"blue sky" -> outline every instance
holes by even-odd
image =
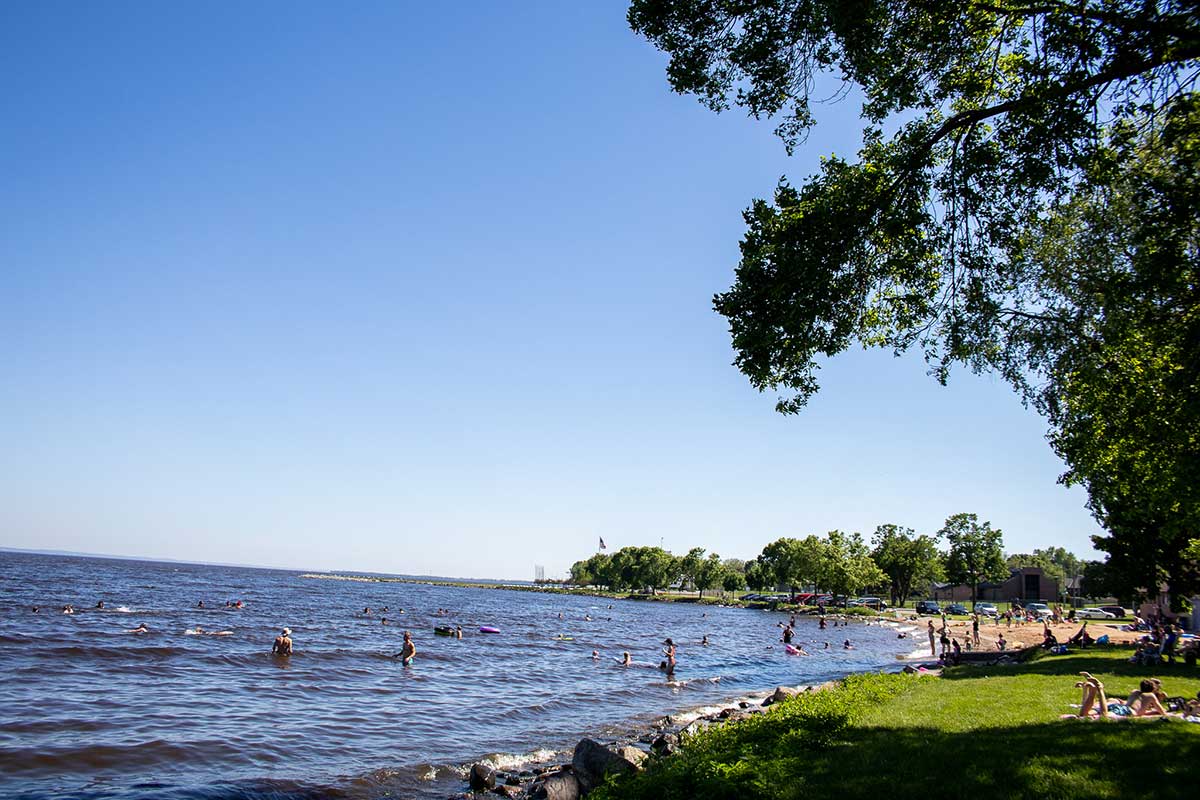
[[[174,4],[50,2],[0,5],[0,89],[6,122],[0,129],[0,361],[0,545],[309,568],[529,578],[536,563],[559,575],[604,537],[610,546],[662,543],[679,553],[694,545],[748,559],[775,537],[900,523],[931,533],[951,514],[971,510],[1004,530],[1009,551],[1058,544],[1088,555],[1094,526],[1081,491],[1055,485],[1062,466],[1043,439],[1045,427],[1000,381],[959,371],[946,389],[927,377],[921,360],[854,350],[822,369],[822,392],[801,417],[784,417],[734,369],[725,321],[711,310],[711,295],[731,285],[744,208],[785,174],[799,182],[826,152],[853,153],[859,137],[854,102],[826,106],[811,141],[789,159],[768,122],[712,113],[666,86],[663,56],[626,28],[624,3],[266,3],[218,8]]]

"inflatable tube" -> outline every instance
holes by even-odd
[[[441,636],[453,636],[455,632],[453,628],[449,626],[438,626],[434,628],[434,634]]]
[[[496,634],[502,632],[497,628],[489,626],[482,626],[478,629],[480,633],[491,633]]]
[[[795,655],[799,654],[800,650],[796,647],[791,644],[785,644],[785,650],[788,654]]]

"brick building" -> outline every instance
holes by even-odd
[[[1000,582],[983,582],[979,584],[978,600],[997,603],[1004,602],[1038,602],[1055,603],[1059,598],[1059,581],[1046,576],[1040,567],[1011,569],[1009,578]],[[972,589],[971,585],[934,583],[931,599],[947,602],[971,602]]]

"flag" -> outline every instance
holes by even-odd
[[[602,537],[599,537],[599,549],[603,550],[607,548],[604,541]]]

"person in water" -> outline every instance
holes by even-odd
[[[204,604],[203,600],[199,600],[197,604],[196,608],[204,608]]]
[[[663,648],[663,652],[666,657],[664,669],[669,673],[673,673],[676,665],[676,649],[672,640],[669,636],[664,643],[667,646]]]
[[[411,633],[406,631],[403,636],[404,639],[401,651],[397,654],[401,659],[404,666],[411,666],[413,659],[416,654],[416,649],[411,637]]]
[[[275,640],[272,647],[272,654],[278,656],[290,656],[293,652],[293,643],[290,637],[290,628],[284,627],[280,635]]]
[[[98,601],[95,607],[98,610],[102,610],[105,608],[104,601],[100,600],[101,601]]]
[[[592,653],[592,659],[597,661],[600,660],[600,654],[598,650],[593,650]]]
[[[708,646],[709,644],[709,640],[707,635],[705,634],[702,638],[701,642],[702,646]]]
[[[135,629],[129,629],[125,632],[135,634],[140,634],[149,632],[149,628],[145,622],[141,622]]]
[[[848,639],[844,641],[843,648],[847,650],[854,649],[855,649],[853,645],[851,643]]]
[[[455,631],[455,639],[463,639],[463,630],[461,625],[457,625]]]
[[[632,665],[631,655],[628,651],[624,651],[622,659],[618,661],[619,665],[624,666],[628,666]]]

